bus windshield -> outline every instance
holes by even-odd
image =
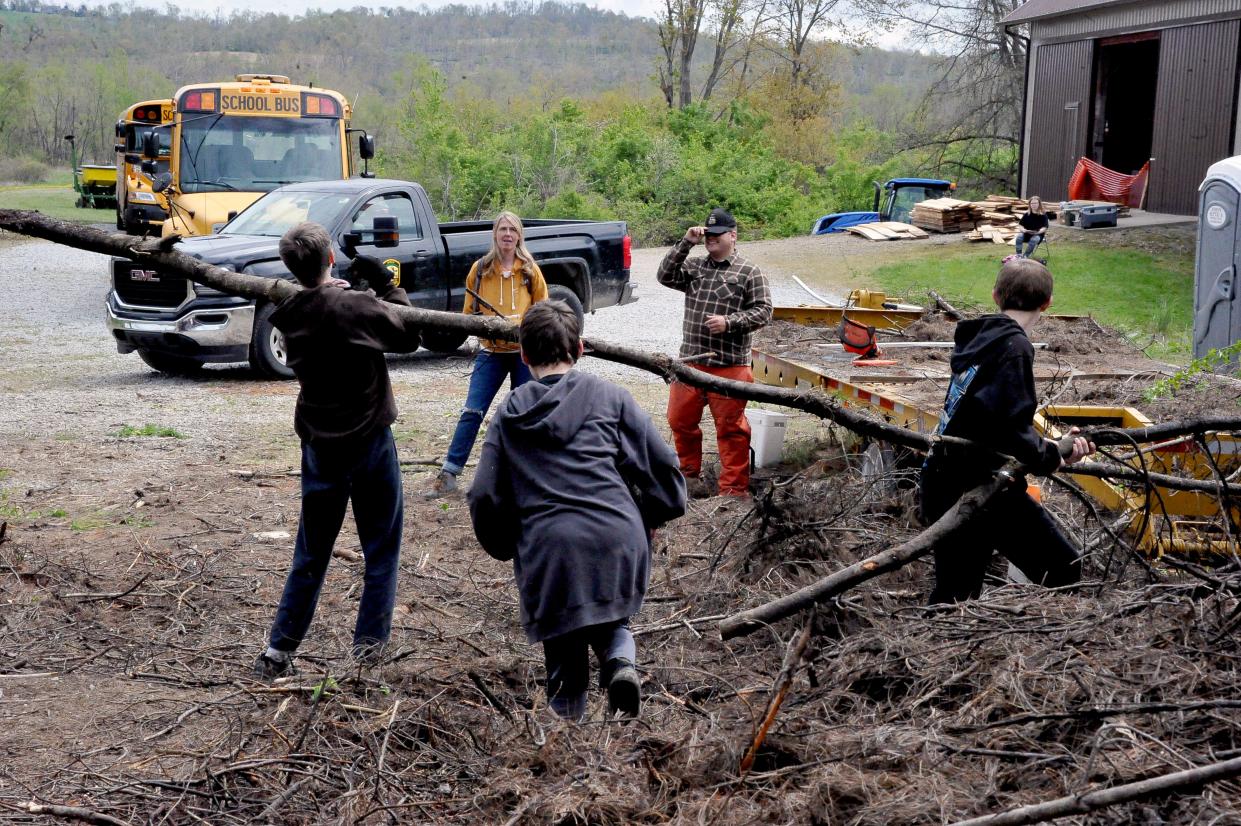
[[[267,194],[237,216],[221,230],[221,234],[253,235],[279,237],[297,224],[306,221],[311,221],[325,225],[330,229],[353,196],[348,194],[302,191],[281,191]]]
[[[338,179],[343,178],[340,120],[330,118],[232,117],[221,115],[187,116],[181,126],[180,157],[180,189],[185,193],[231,191],[265,192],[293,182]]]

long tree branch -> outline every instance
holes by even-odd
[[[798,409],[840,425],[861,436],[924,452],[935,442],[970,447],[969,441],[947,437],[932,437],[853,411],[819,390],[801,390],[723,379],[696,369],[666,354],[654,354],[601,340],[586,339],[587,352],[594,357],[642,369],[665,378],[728,396]],[[179,274],[189,279],[232,294],[263,301],[280,302],[302,288],[291,281],[240,274],[205,262],[175,250],[176,239],[146,240],[54,219],[33,211],[0,209],[0,229],[6,230],[101,254],[124,257]],[[1099,445],[1150,443],[1179,436],[1241,430],[1241,416],[1210,416],[1142,428],[1108,429],[1090,436]],[[517,326],[504,319],[391,305],[397,314],[419,327],[513,341],[517,340]],[[1148,477],[1168,487],[1219,492],[1218,483],[1152,475]],[[1081,469],[1085,475],[1131,479],[1126,471],[1092,466]]]
[[[966,492],[946,513],[930,526],[908,541],[866,558],[785,596],[725,618],[719,625],[720,637],[725,640],[748,634],[838,595],[869,580],[902,567],[934,550],[936,546],[948,541],[968,524],[972,517],[1015,481],[1018,464],[1012,463],[986,483]]]
[[[1241,757],[1225,761],[1116,786],[1067,796],[1038,804],[1026,806],[1000,813],[957,822],[953,826],[1022,826],[1089,812],[1115,805],[1131,802],[1241,776]]]

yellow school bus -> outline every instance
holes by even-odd
[[[287,76],[243,74],[233,82],[195,84],[181,88],[174,97],[173,119],[169,127],[171,152],[168,172],[156,176],[155,189],[166,196],[170,213],[162,228],[163,235],[207,235],[270,190],[295,182],[348,179],[353,171],[347,138],[352,111],[346,99],[336,91],[292,84]],[[360,156],[365,160],[373,156],[373,138],[364,134],[359,141]],[[158,139],[147,137],[143,153],[149,164],[158,153]]]
[[[134,104],[121,113],[115,127],[117,180],[116,187],[116,227],[132,234],[158,233],[168,215],[166,198],[152,190],[152,177],[169,169],[171,131],[167,127],[173,120],[174,107],[171,99],[144,101]],[[141,169],[143,145],[147,134],[156,134],[158,141],[158,150],[150,174]]]

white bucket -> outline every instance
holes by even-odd
[[[747,409],[745,413],[751,428],[750,448],[754,467],[767,467],[779,464],[782,458],[782,449],[788,421],[791,417],[787,414],[759,409]]]

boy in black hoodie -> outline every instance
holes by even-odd
[[[1095,446],[1082,436],[1075,437],[1071,455],[1062,458],[1057,442],[1038,436],[1032,424],[1037,407],[1033,374],[1033,348],[1027,334],[1051,303],[1053,279],[1046,267],[1035,260],[1013,257],[1004,262],[992,293],[1001,313],[958,323],[951,361],[952,377],[936,433],[963,438],[1016,459],[1036,474],[1047,475],[1090,454]],[[1032,581],[1052,587],[1076,583],[1082,574],[1080,556],[1022,482],[1002,492],[984,512],[974,516],[967,531],[949,546],[935,549],[935,586],[928,601],[933,604],[978,597],[992,552],[998,549]],[[920,489],[923,519],[928,525],[941,517],[967,491],[987,481],[1004,461],[998,456],[937,444],[932,448],[923,467]]]
[[[600,684],[607,689],[610,712],[635,717],[640,705],[640,681],[634,666],[636,650],[627,622],[642,606],[649,574],[651,532],[685,512],[686,491],[677,457],[661,438],[651,420],[626,391],[600,378],[571,369],[583,351],[576,316],[563,302],[542,301],[527,309],[520,326],[521,356],[535,379],[510,393],[488,431],[468,499],[474,530],[485,551],[497,560],[512,560],[520,599],[520,616],[529,642],[543,642],[550,705],[561,717],[579,721],[585,714],[591,648],[600,663]]]
[[[364,557],[365,571],[354,635],[354,654],[363,661],[375,661],[390,635],[403,519],[401,476],[391,428],[397,412],[384,355],[385,351],[413,352],[420,344],[419,332],[396,315],[391,304],[410,305],[405,291],[391,284],[392,276],[377,259],[355,256],[349,271],[364,277],[380,294],[348,289],[349,282],[331,277],[335,258],[331,238],[322,226],[307,222],[293,227],[279,241],[281,260],[304,288],[278,305],[270,320],[285,336],[289,364],[300,384],[293,425],[302,442],[301,513],[293,558],[266,647],[253,665],[253,676],[266,681],[290,671],[293,657],[311,622],[332,551],[350,500]]]

